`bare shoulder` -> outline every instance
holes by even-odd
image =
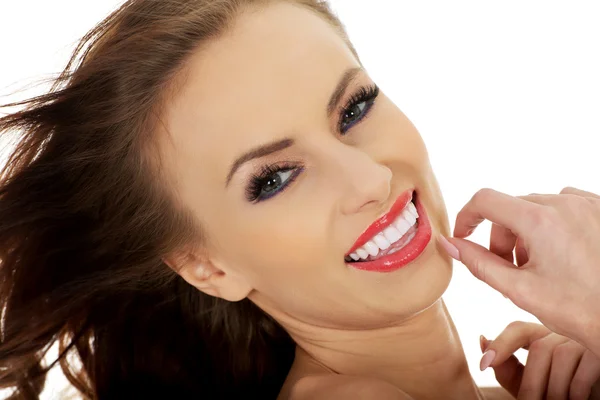
[[[501,387],[484,387],[480,389],[486,400],[514,400],[514,397],[507,391]]]
[[[326,400],[330,399],[365,400],[369,399],[390,400],[412,400],[412,398],[393,385],[382,380],[366,377],[339,375],[313,375],[301,378],[292,386],[288,399],[291,400]]]

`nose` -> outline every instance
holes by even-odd
[[[342,193],[341,204],[341,212],[346,215],[357,213],[373,208],[378,208],[383,203],[387,201],[390,195],[391,189],[392,172],[388,167],[377,162],[364,152],[355,148],[347,147],[353,154],[343,154],[343,160],[340,159],[338,164],[341,168],[340,175],[340,180],[343,184],[344,189]]]

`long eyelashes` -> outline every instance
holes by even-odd
[[[364,86],[360,88],[356,92],[352,94],[340,112],[338,124],[338,132],[343,135],[353,126],[364,119],[372,107],[376,98],[379,94],[379,87],[374,84],[370,86]]]
[[[304,168],[300,164],[286,163],[280,163],[263,166],[258,173],[253,174],[245,190],[245,196],[248,202],[257,203],[272,198],[286,189],[303,172]],[[363,120],[367,115],[371,109],[379,93],[379,89],[377,85],[373,85],[360,87],[357,91],[353,93],[340,111],[337,126],[338,133],[343,136],[354,126]]]
[[[274,196],[284,189],[293,182],[303,169],[297,165],[283,163],[276,165],[267,165],[263,166],[260,172],[252,176],[246,190],[246,199],[250,202],[257,202],[266,200]]]

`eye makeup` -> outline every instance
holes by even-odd
[[[245,196],[247,200],[252,203],[258,203],[270,199],[285,190],[302,173],[304,169],[301,164],[284,162],[261,166],[260,170],[251,176],[245,190]],[[379,89],[377,85],[373,84],[368,86],[362,86],[353,93],[341,109],[338,115],[337,130],[340,135],[344,136],[353,127],[365,119],[369,112],[372,108],[379,93]]]

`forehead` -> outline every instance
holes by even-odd
[[[166,118],[172,149],[176,154],[177,173],[184,184],[186,175],[193,169],[196,179],[200,173],[208,180],[224,180],[231,162],[236,156],[254,146],[302,131],[303,116],[311,113],[314,121],[316,110],[325,119],[325,109],[330,95],[342,74],[349,67],[358,66],[358,62],[342,38],[329,23],[310,10],[283,1],[258,9],[250,9],[239,16],[229,32],[199,49],[188,62],[185,83],[175,99],[168,105]]]

